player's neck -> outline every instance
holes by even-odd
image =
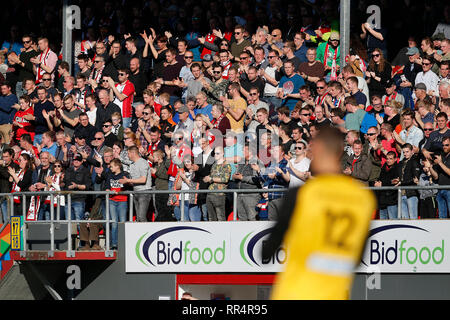
[[[339,162],[337,161],[330,161],[330,159],[315,159],[314,170],[315,175],[333,175],[340,174],[341,172],[341,167]]]

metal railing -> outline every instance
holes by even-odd
[[[129,214],[129,221],[133,222],[134,200],[135,194],[146,194],[150,195],[161,194],[180,194],[180,199],[184,199],[185,194],[195,193],[199,194],[204,193],[224,193],[233,195],[233,221],[237,221],[237,200],[238,194],[247,194],[281,192],[287,192],[289,189],[226,189],[222,190],[156,190],[134,191],[128,191],[117,193],[110,191],[56,191],[34,192],[22,192],[14,193],[14,196],[22,197],[22,213],[24,224],[23,237],[24,249],[20,256],[25,256],[27,251],[26,241],[27,233],[27,224],[50,224],[50,249],[49,256],[53,256],[53,252],[55,249],[55,240],[54,235],[55,223],[68,224],[67,232],[68,240],[67,257],[74,257],[71,240],[72,224],[87,223],[87,220],[71,220],[71,210],[72,196],[79,194],[86,195],[105,196],[105,220],[89,220],[89,223],[102,223],[106,224],[105,231],[106,244],[105,245],[105,257],[112,257],[113,253],[110,249],[110,223],[115,221],[110,220],[109,200],[110,196],[120,194],[129,196],[129,204],[128,208]],[[59,197],[56,206],[57,219],[54,219],[55,209],[53,205],[50,205],[50,220],[45,220],[27,221],[26,217],[28,210],[26,206],[26,197],[36,196],[41,195],[50,196],[50,203],[54,204],[54,196],[63,196],[67,197],[66,204],[66,220],[60,220],[60,208]],[[398,219],[402,218],[402,190],[435,190],[450,189],[450,185],[440,186],[410,186],[388,187],[366,187],[373,191],[397,191]],[[13,194],[9,193],[0,193],[0,197],[8,197],[10,205],[7,220],[2,229],[8,224],[14,210]],[[181,221],[185,221],[185,207],[180,200]]]

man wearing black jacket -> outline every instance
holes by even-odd
[[[415,178],[418,179],[420,175],[420,169],[418,161],[416,157],[413,152],[413,147],[410,143],[405,143],[402,147],[404,158],[400,163],[401,170],[400,179],[396,185],[406,186],[417,185],[414,181]],[[418,219],[418,194],[417,190],[402,190],[402,219]]]
[[[19,166],[13,161],[14,157],[14,149],[7,149],[3,150],[2,159],[0,162],[0,193],[7,193],[11,192],[13,182],[9,181],[10,175],[7,168],[12,167],[15,171],[19,171]],[[8,213],[8,209],[9,203],[7,197],[0,197],[0,206],[1,210],[0,215],[0,224],[5,222],[9,220]]]
[[[199,182],[199,189],[202,190],[208,189],[209,183],[204,182],[203,178],[210,175],[211,168],[215,160],[214,155],[214,151],[211,147],[208,140],[205,138],[201,138],[200,142],[202,151],[194,160],[194,168],[196,171],[194,182]],[[206,193],[199,193],[198,198],[198,206],[201,208],[203,220],[208,222],[208,218],[206,202]]]
[[[382,167],[380,173],[379,180],[375,181],[374,186],[377,187],[388,186],[392,186],[396,185],[392,182],[396,182],[399,178],[401,173],[401,169],[398,163],[397,154],[393,151],[389,151],[386,157],[386,161]],[[389,190],[387,191],[377,191],[378,204],[380,211],[380,219],[398,219],[397,190]]]
[[[97,130],[102,131],[102,127],[105,121],[112,118],[113,113],[117,112],[120,114],[122,114],[120,107],[110,101],[110,97],[109,92],[105,89],[100,89],[98,95],[100,103],[100,107],[97,107],[97,112],[95,126]]]
[[[81,154],[77,153],[73,160],[73,166],[69,167],[65,172],[64,180],[64,189],[70,191],[85,191],[90,190],[92,183],[90,172],[88,168],[83,165],[83,158]],[[84,220],[85,211],[85,207],[87,196],[83,194],[71,194],[71,204],[70,208],[71,212],[71,220]],[[69,219],[68,214],[68,208],[66,205],[66,219]],[[84,242],[80,241],[80,247],[84,246]]]

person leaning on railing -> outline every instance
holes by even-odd
[[[11,192],[13,183],[10,179],[10,175],[8,171],[10,167],[15,171],[19,171],[19,165],[13,161],[15,153],[13,149],[8,148],[8,149],[3,150],[2,159],[0,162],[0,193],[7,193]],[[3,223],[7,221],[9,215],[7,210],[10,205],[8,202],[8,197],[0,197],[1,218],[0,223]]]
[[[8,167],[8,172],[10,176],[9,181],[12,182],[12,186],[11,193],[28,191],[29,188],[32,184],[32,178],[33,164],[32,159],[28,153],[22,153],[19,158],[19,172],[12,166]],[[14,196],[14,215],[18,215],[22,216],[22,197],[18,196]],[[25,198],[27,209],[29,205],[29,198]]]
[[[450,185],[450,137],[445,137],[442,142],[443,150],[444,151],[442,155],[435,155],[434,160],[434,166],[430,166],[430,171],[433,177],[438,183],[438,185]],[[439,218],[448,218],[448,211],[450,207],[450,190],[446,189],[442,189],[438,191],[436,198],[438,203]]]

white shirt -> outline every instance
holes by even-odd
[[[270,84],[270,83],[266,81],[265,87],[264,90],[264,96],[276,96],[277,88],[277,86],[274,86]],[[273,67],[269,66],[265,68],[265,72],[271,77],[275,79],[275,73],[277,69],[277,67],[275,66]]]
[[[311,160],[305,157],[305,158],[300,161],[300,162],[296,163],[295,160],[291,162],[296,170],[303,172],[309,171]],[[290,177],[289,188],[297,187],[303,185],[305,182],[295,175],[291,168],[288,168],[288,173],[289,171]]]
[[[434,96],[439,96],[439,92],[438,88],[439,78],[432,70],[429,71],[425,73],[422,71],[417,74],[415,81],[415,86],[419,83],[423,83],[426,85],[427,91],[433,90],[434,92]]]
[[[86,111],[87,116],[88,114],[89,123],[94,126],[95,126],[96,118],[97,108],[95,108],[91,111],[92,110]]]
[[[366,100],[366,106],[364,107],[368,107],[370,105],[369,90],[367,84],[367,82],[362,77],[356,76],[358,80],[358,89],[365,95],[367,99]]]

